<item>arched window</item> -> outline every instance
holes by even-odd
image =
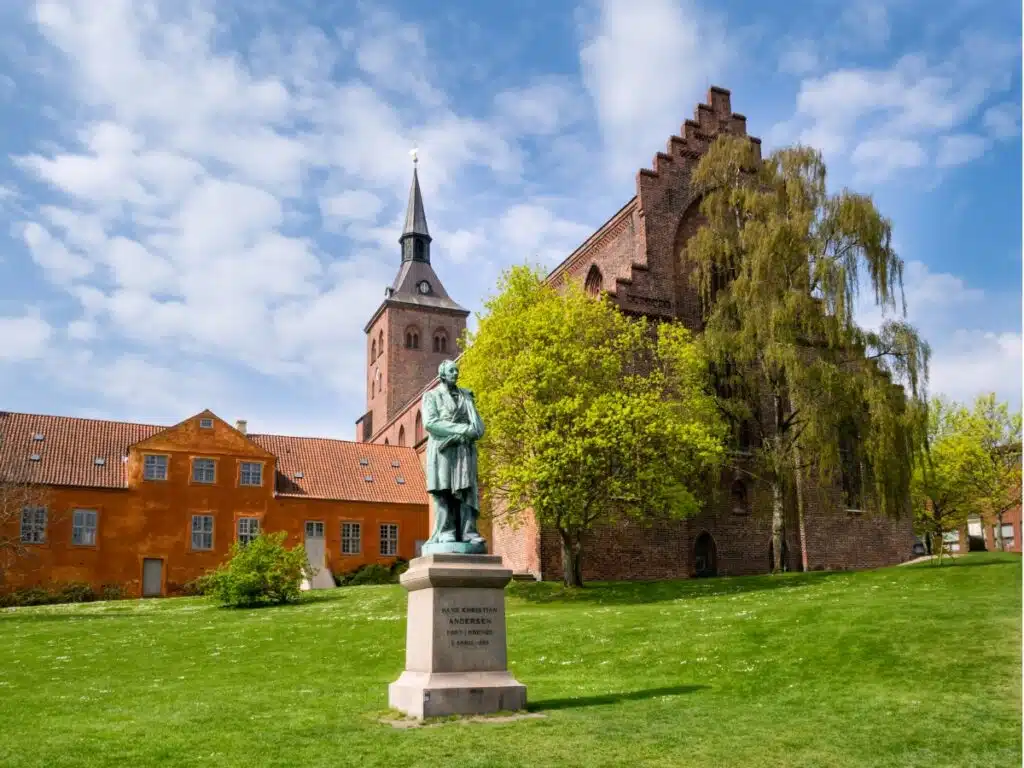
[[[419,349],[419,330],[412,325],[405,330],[405,346],[409,349]]]
[[[423,438],[423,426],[421,414],[418,410],[417,412],[415,422],[415,440],[414,445],[418,444]]]
[[[433,339],[433,351],[436,353],[447,353],[448,349],[447,331],[441,329],[437,331],[436,330]]]
[[[717,575],[717,548],[714,540],[710,533],[703,531],[695,541],[694,554],[694,569],[696,577],[712,577]]]
[[[599,296],[603,288],[603,275],[595,263],[590,268],[587,274],[585,282],[585,289],[588,294],[595,297]]]
[[[737,479],[733,483],[731,487],[731,509],[734,514],[741,515],[745,515],[749,513],[749,502],[747,490],[745,483],[741,480]]]
[[[378,353],[383,355],[384,349],[384,344],[383,331],[380,330],[378,344],[379,342]]]
[[[401,426],[399,431],[398,438],[398,445],[404,447],[406,446],[406,438],[404,426]]]
[[[371,360],[375,360],[377,357],[377,343],[375,338],[371,344]]]
[[[375,395],[375,387],[376,383],[375,380],[371,380],[371,387],[370,398],[373,399]]]
[[[390,445],[389,440],[388,438],[385,438],[384,445]]]

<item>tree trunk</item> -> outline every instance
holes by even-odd
[[[571,531],[560,530],[562,545],[562,561],[564,585],[568,587],[583,587],[581,548],[578,533],[574,536]]]
[[[773,557],[772,570],[773,574],[782,572],[783,567],[785,523],[784,513],[783,494],[780,482],[776,479],[772,483],[773,502],[772,515],[772,547]]]
[[[805,510],[805,505],[803,489],[803,475],[801,467],[801,454],[798,445],[794,444],[795,474],[795,487],[797,503],[798,523],[801,552],[801,571],[806,572],[809,570],[808,565],[808,559],[806,541],[805,520],[804,516]]]

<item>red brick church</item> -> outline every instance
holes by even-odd
[[[579,279],[594,293],[604,291],[624,313],[656,319],[679,320],[695,331],[700,329],[701,313],[696,289],[689,284],[685,246],[699,225],[698,199],[689,186],[690,174],[704,151],[720,133],[746,136],[746,117],[732,111],[729,91],[712,86],[707,99],[654,159],[653,169],[641,169],[636,175],[636,194],[548,275],[554,285]],[[426,444],[419,408],[422,393],[435,384],[438,363],[459,354],[457,344],[469,313],[449,296],[430,262],[431,239],[415,170],[401,242],[401,266],[380,307],[367,323],[367,411],[357,422],[357,441],[413,447],[422,454]],[[721,501],[694,519],[656,523],[648,527],[625,523],[593,533],[584,550],[584,579],[646,579],[765,573],[772,563],[769,504],[745,478],[723,476]],[[876,567],[910,559],[914,540],[910,516],[895,521],[850,506],[841,489],[810,487],[802,530],[795,518],[787,522],[784,563],[790,570]],[[560,544],[557,534],[529,520],[515,529],[492,525],[490,547],[517,572],[546,580],[562,578]],[[761,140],[749,137],[759,149]]]

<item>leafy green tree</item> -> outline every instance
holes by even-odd
[[[854,321],[854,306],[861,280],[869,283],[875,303],[887,311],[902,307],[902,262],[891,246],[891,226],[868,197],[845,190],[833,195],[826,190],[826,168],[819,152],[804,147],[781,149],[761,161],[748,139],[721,137],[701,159],[691,180],[699,194],[703,224],[681,254],[684,267],[690,265],[706,312],[702,342],[714,369],[722,408],[741,434],[749,436],[750,457],[741,465],[771,490],[773,552],[781,553],[785,529],[784,503],[787,489],[795,485],[802,517],[802,480],[812,475],[827,484],[842,476],[850,505],[870,505],[881,513],[907,512],[912,468],[923,437],[923,416],[929,349],[912,327],[902,320],[888,319],[877,333],[863,330]],[[782,569],[782,557],[775,557],[774,570]]]
[[[480,444],[479,474],[487,513],[513,528],[530,509],[541,526],[553,526],[561,537],[564,584],[581,587],[584,534],[596,526],[621,518],[683,517],[700,508],[698,489],[709,482],[723,454],[724,429],[707,386],[707,368],[687,329],[673,322],[654,326],[644,320],[628,318],[606,299],[590,297],[574,282],[559,292],[545,283],[541,272],[520,266],[504,274],[460,360],[461,382],[472,390],[487,430]]]
[[[263,603],[280,604],[297,600],[301,593],[302,579],[312,577],[304,546],[298,545],[289,550],[284,545],[286,532],[264,533],[244,544],[237,541],[233,543],[228,561],[203,579],[200,591],[212,596],[224,604],[235,606],[248,606]]]
[[[916,467],[913,478],[912,491],[916,528],[919,534],[929,538],[931,551],[939,554],[940,558],[945,549],[943,538],[945,533],[957,530],[965,525],[968,517],[978,509],[977,487],[989,461],[986,452],[968,411],[962,404],[935,397],[928,407],[926,453]]]
[[[1021,442],[1022,420],[1020,413],[1012,413],[1007,403],[997,401],[994,392],[977,396],[966,426],[973,437],[979,441],[984,452],[985,460],[982,469],[975,475],[976,485],[975,490],[977,511],[983,520],[996,523],[995,543],[997,550],[1004,551],[1003,530],[1003,516],[1021,503]]]

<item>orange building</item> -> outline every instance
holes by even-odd
[[[303,543],[317,572],[309,587],[333,586],[332,573],[347,572],[369,563],[391,564],[396,558],[411,559],[428,536],[427,496],[421,463],[412,447],[363,444],[339,440],[246,433],[244,421],[233,427],[208,410],[169,427],[89,419],[0,412],[0,482],[16,483],[29,500],[7,518],[0,535],[17,535],[24,550],[4,572],[3,590],[50,582],[87,582],[97,589],[109,584],[120,585],[130,595],[154,596],[180,593],[185,584],[224,562],[232,542],[264,532],[287,531],[287,546]]]

